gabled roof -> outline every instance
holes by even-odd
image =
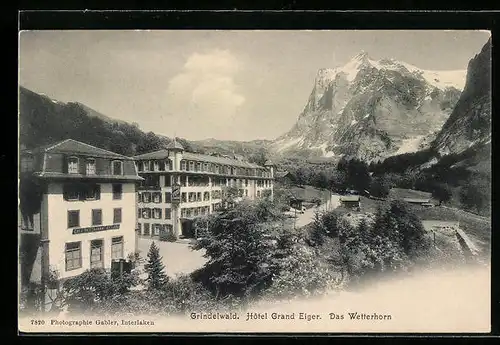
[[[132,158],[122,155],[103,149],[81,142],[71,139],[67,139],[50,145],[41,146],[33,150],[33,152],[62,153],[79,154],[83,154],[90,155],[98,157],[107,157],[130,160]]]
[[[163,159],[168,158],[169,152],[168,150],[164,149],[152,152],[150,152],[134,156],[133,158],[136,159]]]
[[[344,201],[351,202],[360,201],[360,196],[358,195],[345,195],[347,196],[342,196],[340,197],[340,201]]]
[[[424,198],[405,198],[403,199],[405,202],[416,203],[429,203],[430,201],[430,199]]]
[[[278,178],[282,178],[290,174],[288,171],[277,171],[279,172],[275,172],[275,177]]]

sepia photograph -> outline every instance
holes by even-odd
[[[491,32],[483,30],[28,30],[19,32],[18,151],[18,330],[24,333],[485,333],[491,332]]]

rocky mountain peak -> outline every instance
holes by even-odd
[[[420,148],[420,144],[428,145],[432,140],[450,114],[459,96],[464,83],[466,71],[432,71],[420,69],[410,64],[390,58],[373,60],[366,51],[362,51],[350,59],[345,65],[334,68],[322,68],[317,72],[313,88],[306,105],[292,129],[277,139],[271,147],[278,153],[305,151],[324,157],[341,156],[347,155],[368,160],[384,158],[392,154],[416,151]]]

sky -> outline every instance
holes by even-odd
[[[311,92],[318,69],[342,66],[361,51],[367,52],[372,59],[391,58],[409,63],[423,69],[438,70],[466,69],[469,61],[479,52],[490,36],[488,31],[291,31],[233,31],[221,30],[111,31],[84,30],[78,31],[24,31],[20,33],[19,56],[19,83],[26,88],[64,102],[78,101],[109,117],[137,123],[143,131],[195,140],[214,138],[224,140],[274,139],[288,131],[296,121]]]

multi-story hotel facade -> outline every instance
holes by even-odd
[[[133,159],[74,140],[68,139],[52,145],[20,153],[20,196],[19,219],[21,242],[21,274],[25,282],[40,280],[56,271],[58,279],[66,279],[80,274],[88,269],[96,267],[110,268],[113,259],[125,259],[137,250],[137,207],[136,192],[137,182],[142,180],[138,175]]]
[[[145,179],[139,187],[138,196],[138,231],[142,236],[151,237],[159,236],[163,231],[176,237],[193,237],[192,220],[197,217],[210,214],[220,209],[223,201],[223,194],[231,187],[237,191],[237,200],[246,199],[254,199],[264,197],[273,197],[274,166],[269,160],[264,167],[239,159],[216,155],[210,155],[188,152],[179,143],[174,140],[165,149],[139,155],[134,157],[138,174]]]

